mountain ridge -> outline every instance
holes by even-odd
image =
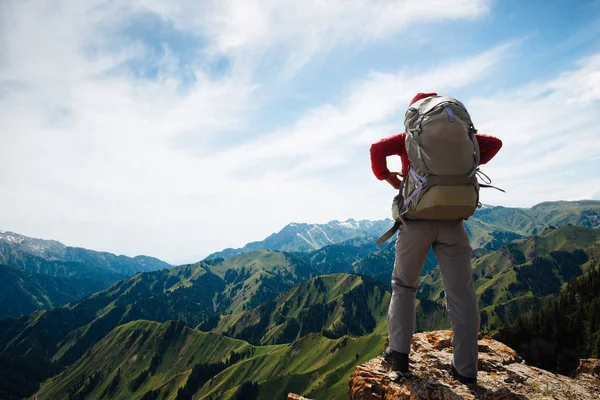
[[[470,237],[473,248],[481,251],[494,250],[509,242],[529,236],[550,225],[561,226],[568,224],[579,225],[593,228],[600,226],[600,200],[580,200],[578,201],[555,201],[543,202],[528,208],[486,205],[476,210],[474,215],[465,221],[465,227]],[[393,221],[388,218],[381,220],[356,220],[351,218],[345,221],[333,220],[323,224],[314,224],[293,222],[284,226],[280,231],[273,233],[263,240],[250,242],[240,248],[228,248],[211,254],[204,259],[227,258],[257,249],[261,249],[295,252],[308,252],[318,250],[328,245],[339,244],[347,240],[359,237],[372,238],[373,241],[393,225]],[[314,232],[320,232],[319,236]],[[313,233],[317,236],[316,240]]]
[[[172,321],[161,323],[143,320],[130,322],[114,329],[63,373],[45,382],[37,393],[40,400],[51,398],[65,398],[69,395],[83,397],[120,399],[141,398],[151,392],[155,398],[200,399],[214,399],[225,400],[234,399],[246,382],[257,382],[261,399],[283,398],[291,391],[309,393],[310,397],[337,400],[346,398],[347,384],[355,363],[368,361],[379,353],[384,341],[383,336],[371,335],[355,338],[346,336],[336,339],[329,339],[319,334],[310,334],[292,343],[272,346],[255,346],[243,341],[212,333],[201,332],[180,322]]]
[[[346,274],[334,274],[330,275],[321,275],[299,284],[275,298],[253,309],[236,314],[222,316],[217,325],[212,331],[245,340],[255,345],[289,343],[309,333],[322,333],[330,338],[337,338],[347,334],[354,336],[361,336],[375,332],[382,333],[386,330],[383,327],[391,294],[388,287],[370,277]]]
[[[171,265],[154,257],[142,255],[132,257],[78,247],[67,246],[58,241],[34,238],[8,231],[0,230],[0,243],[4,245],[0,249],[0,261],[4,260],[4,264],[9,264],[7,261],[9,249],[48,261],[71,262],[83,264],[115,274],[129,276],[139,272],[147,272],[164,268],[171,268]],[[27,266],[23,263],[15,263],[16,259],[11,261],[17,265],[10,265],[23,269]],[[28,270],[28,272],[41,272]]]
[[[229,248],[210,254],[204,260],[222,257],[226,258],[245,253],[253,250],[260,249],[295,252],[305,252],[319,249],[327,245],[340,243],[346,240],[363,235],[375,236],[387,230],[392,223],[389,219],[376,221],[364,220],[356,220],[351,218],[344,221],[334,220],[324,224],[316,224],[292,222],[283,227],[280,231],[272,234],[260,241],[251,242],[240,248],[235,249]]]

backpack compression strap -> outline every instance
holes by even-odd
[[[380,237],[376,242],[377,246],[381,247],[385,242],[392,238],[394,234],[398,231],[401,224],[399,221],[396,221],[393,226]]]

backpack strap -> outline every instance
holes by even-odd
[[[502,189],[492,185],[486,184],[479,184],[480,187],[485,188],[493,188],[500,191],[505,193],[505,190]]]
[[[377,246],[381,247],[385,242],[392,238],[395,233],[399,230],[401,223],[400,221],[396,221],[393,226],[380,237],[376,242]]]
[[[478,168],[477,168],[475,172],[477,178],[481,179],[484,183],[479,183],[479,186],[483,188],[493,188],[505,193],[505,190],[502,189],[495,186],[491,185],[491,179],[484,173]]]
[[[450,175],[442,176],[430,175],[425,177],[425,185],[428,187],[439,185],[448,186],[459,186],[472,184],[473,185],[477,184],[477,177],[473,175]]]
[[[480,148],[476,135],[477,131],[473,125],[471,125],[469,129],[469,133],[474,147],[474,165],[473,169],[470,174],[471,176],[475,175],[478,170],[478,169],[480,162]]]

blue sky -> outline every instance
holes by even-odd
[[[0,3],[0,188],[0,228],[36,237],[51,238],[72,245],[130,255],[149,254],[173,263],[194,262],[214,251],[262,239],[290,222],[324,223],[331,220],[388,218],[391,187],[374,179],[367,154],[372,141],[402,131],[407,102],[419,91],[435,91],[457,97],[467,105],[480,132],[496,135],[505,142],[501,153],[483,169],[507,193],[483,192],[482,199],[486,204],[526,207],[548,200],[600,199],[600,13],[600,1],[455,0],[450,8],[448,1],[369,0],[341,1],[215,0],[162,2],[157,0],[7,1]],[[390,167],[398,168],[399,160],[389,159]]]

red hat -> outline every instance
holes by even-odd
[[[434,92],[429,92],[431,93],[418,93],[411,101],[409,105],[410,106],[414,103],[420,100],[428,97],[435,96],[438,94]]]

